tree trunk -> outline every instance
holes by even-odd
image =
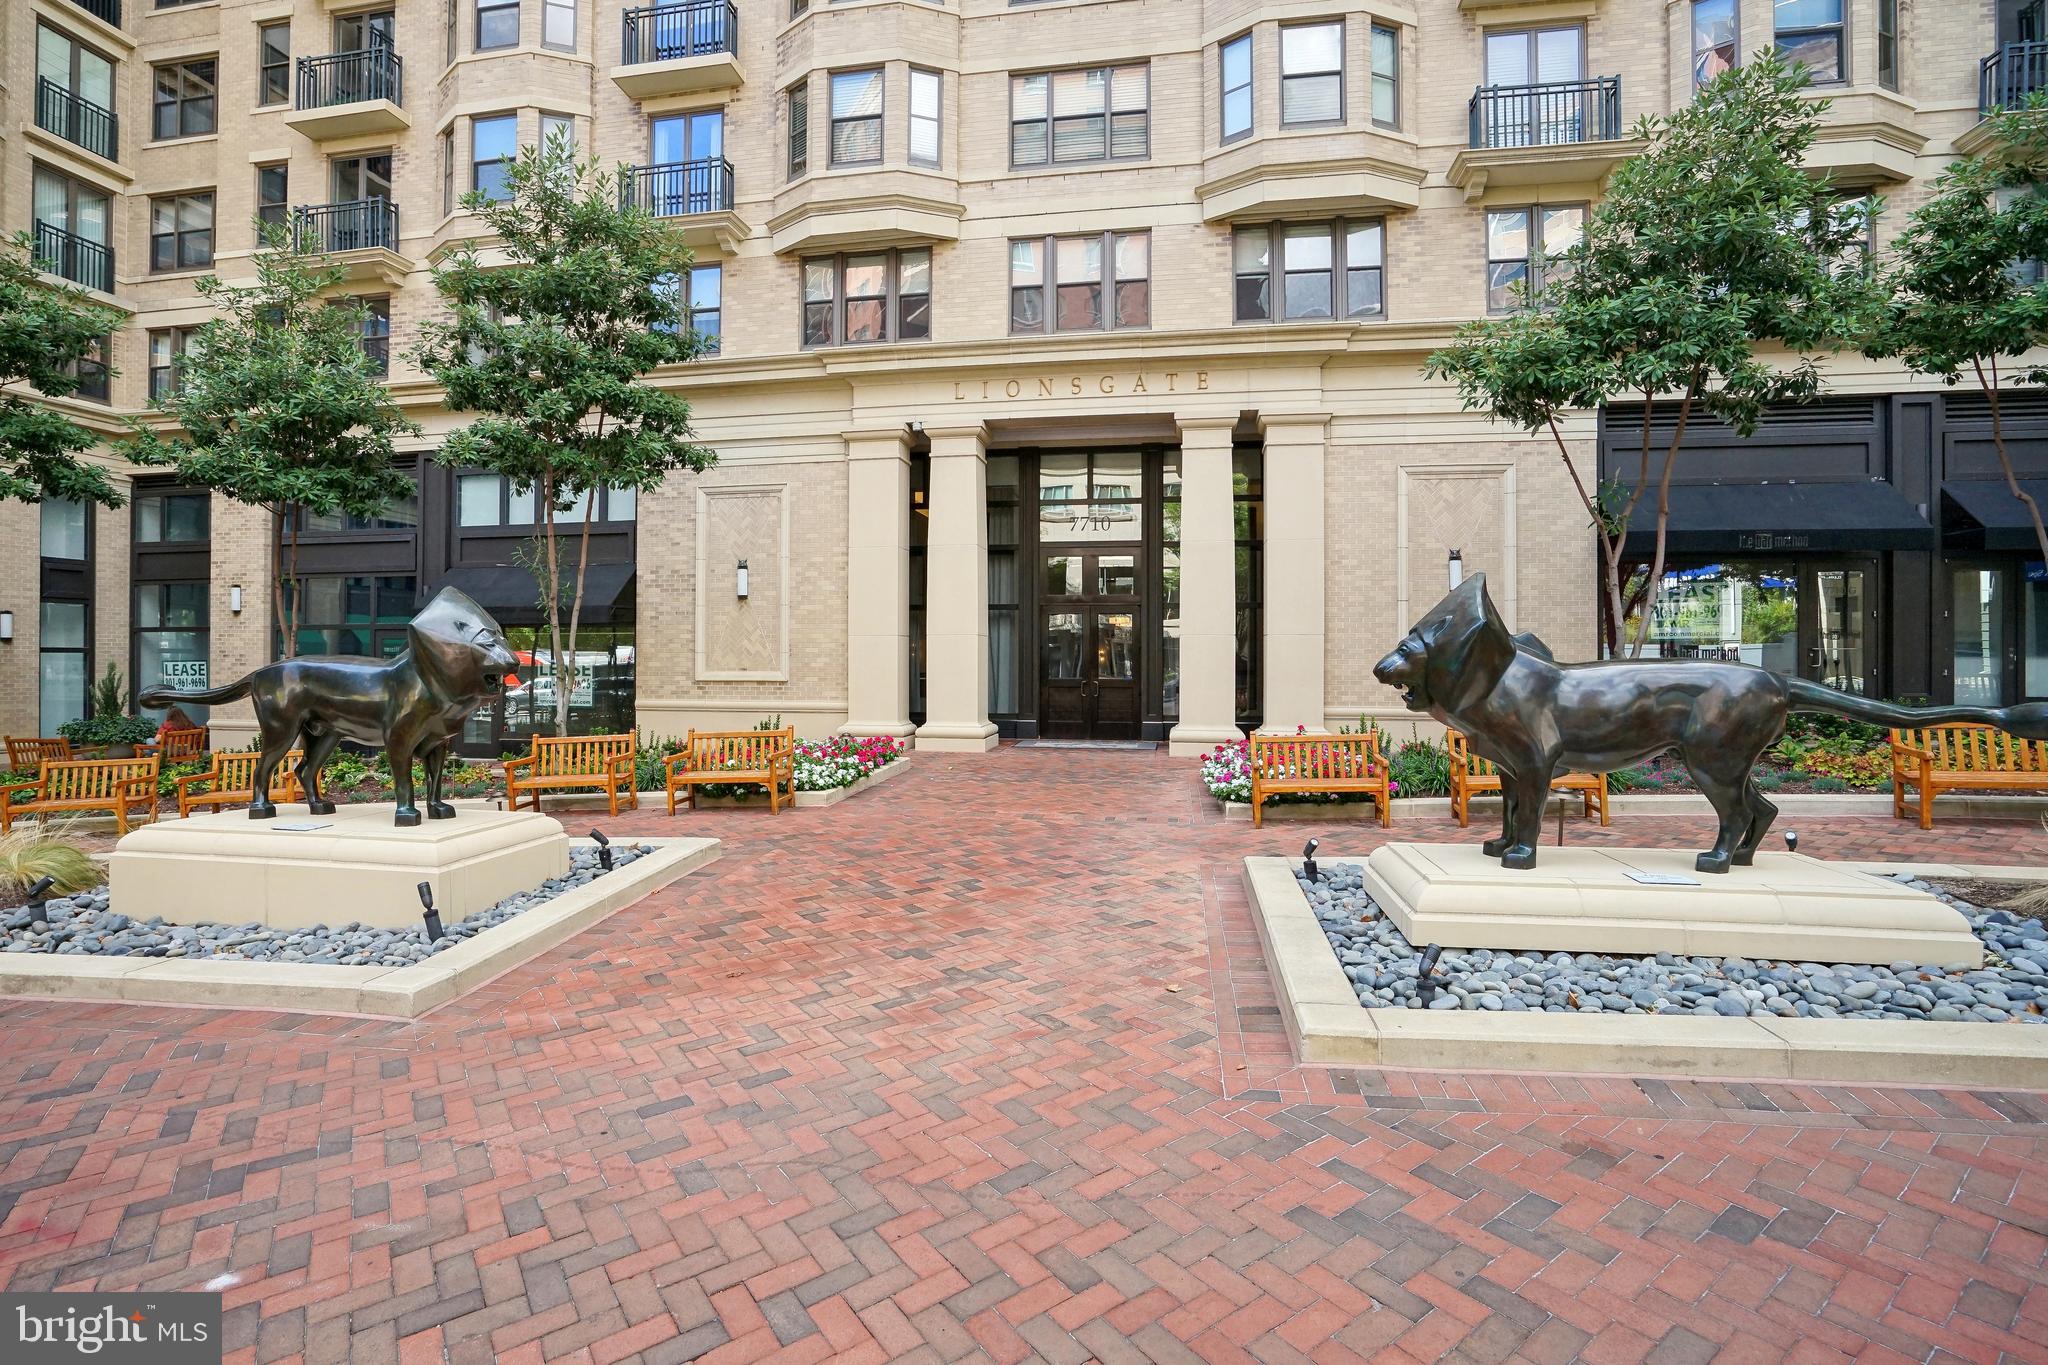
[[[283,530],[282,513],[273,512],[274,521],[272,543],[273,567],[271,596],[274,621],[282,643],[279,657],[290,657],[292,634],[288,627],[286,600],[286,568],[277,544]]]
[[[1561,457],[1584,507],[1588,511],[1599,539],[1603,597],[1608,607],[1609,627],[1607,637],[1611,647],[1613,623],[1618,622],[1621,599],[1618,577],[1621,546],[1619,539],[1609,534],[1596,497],[1587,489],[1553,417],[1548,424]]]
[[[287,570],[287,600],[289,604],[285,638],[284,658],[296,658],[297,641],[296,636],[300,610],[299,586],[297,573],[299,541],[298,504],[289,504],[285,513],[289,548]]]
[[[568,651],[572,664],[575,658],[581,608],[583,601],[592,521],[599,492],[593,487],[586,494],[584,513],[580,536],[579,556],[576,570],[567,641]],[[566,703],[562,713],[566,717]]]
[[[1982,361],[1973,361],[1982,387],[1986,393],[1991,415],[1994,448],[2009,490],[2027,508],[2044,562],[2048,562],[2048,529],[2044,529],[2043,516],[2036,499],[2022,488],[2016,477],[2003,436],[1996,359],[1994,355],[1988,379]]]
[[[1696,389],[1689,388],[1681,404],[1674,434],[1659,481],[1654,549],[1646,581],[1644,604],[1631,645],[1630,658],[1640,658],[1650,630],[1657,586],[1661,580],[1666,550],[1669,510],[1669,491],[1677,459],[1687,427]]]
[[[569,691],[565,674],[559,598],[559,561],[556,537],[555,483],[551,472],[541,480],[540,490],[543,500],[543,527],[547,580],[544,590],[550,636],[550,646],[553,663],[555,730],[557,736],[568,736],[568,709]]]

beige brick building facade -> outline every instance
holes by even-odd
[[[1980,62],[2012,35],[1996,0],[1843,0],[1840,20],[1779,36],[1768,0],[797,0],[631,7],[608,0],[210,0],[152,8],[147,0],[9,0],[0,19],[0,225],[71,245],[59,266],[124,309],[107,397],[62,401],[117,448],[123,419],[148,408],[153,350],[209,316],[194,281],[247,272],[258,210],[307,218],[350,263],[352,291],[389,300],[391,386],[434,448],[456,422],[406,355],[436,303],[431,264],[477,223],[453,204],[492,149],[564,126],[601,161],[649,168],[637,192],[688,227],[699,254],[698,302],[717,305],[718,355],[653,381],[688,392],[719,465],[638,500],[624,622],[633,721],[653,736],[776,714],[810,734],[844,727],[969,748],[1061,727],[1204,746],[1250,722],[1317,728],[1399,710],[1369,666],[1444,587],[1449,550],[1486,573],[1502,609],[1571,658],[1595,649],[1593,543],[1553,446],[1487,423],[1419,374],[1426,353],[1488,307],[1489,211],[1588,204],[1632,147],[1628,125],[1685,99],[1731,18],[1733,53],[1796,40],[1838,67],[1816,169],[1890,204],[1881,239],[1979,125]],[[221,683],[271,655],[272,536],[263,517],[212,500],[204,650]],[[140,669],[130,511],[92,516],[89,668]],[[0,572],[15,635],[0,645],[0,731],[33,733],[48,715],[35,556],[14,553]],[[461,560],[457,484],[443,477],[422,497],[411,587],[421,601]],[[1249,229],[1320,223],[1347,228],[1268,269],[1267,312],[1299,292],[1303,317],[1247,318]],[[1024,500],[1007,543],[989,486],[1024,478],[1048,498],[1066,467],[1092,469],[1094,504],[1064,522]],[[1130,577],[1076,528],[1130,514]],[[1913,383],[1861,363],[1841,368],[1845,392],[1901,394]],[[0,544],[36,544],[37,509],[3,505]],[[1020,302],[1018,253],[1036,251],[1058,281]],[[1143,489],[1105,477],[1102,452],[1131,452]],[[1231,509],[1257,487],[1259,529],[1247,545]],[[878,253],[890,296],[872,310],[859,292]],[[1585,413],[1568,432],[1590,469],[1598,423]],[[1069,612],[1054,587],[1068,569],[1091,576]],[[221,737],[247,732],[245,708],[217,708]],[[1318,275],[1311,262],[1339,248],[1352,270]],[[848,342],[872,314],[885,339]],[[807,320],[806,284],[832,291]]]

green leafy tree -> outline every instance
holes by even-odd
[[[181,479],[270,512],[286,543],[286,553],[273,582],[273,607],[286,658],[296,654],[300,592],[296,591],[300,524],[305,517],[339,512],[370,518],[411,491],[411,481],[393,466],[396,437],[420,432],[393,404],[383,378],[361,344],[365,310],[354,299],[331,294],[346,272],[323,255],[304,251],[274,224],[254,257],[255,283],[233,286],[209,274],[196,287],[223,315],[204,324],[182,360],[180,382],[159,406],[183,431],[179,436],[139,423],[132,458],[139,464],[173,466]]]
[[[554,659],[556,731],[567,734],[573,662],[598,491],[607,488],[655,489],[672,470],[707,468],[715,457],[691,438],[689,403],[679,395],[642,382],[648,372],[695,358],[705,342],[681,322],[679,291],[692,259],[678,228],[621,197],[619,178],[593,162],[580,164],[567,141],[555,139],[506,163],[505,198],[473,192],[462,199],[488,229],[489,258],[475,241],[462,244],[437,265],[434,281],[449,306],[448,320],[427,326],[418,361],[443,387],[449,408],[478,415],[449,436],[437,458],[454,467],[499,473],[517,491],[535,490],[542,564],[538,580]],[[562,518],[583,499],[573,567],[561,542]]]
[[[1692,103],[1666,117],[1645,117],[1632,131],[1646,149],[1618,167],[1578,242],[1548,265],[1537,310],[1468,324],[1425,364],[1425,373],[1456,382],[1464,403],[1532,431],[1549,430],[1600,539],[1610,645],[1618,653],[1626,610],[1621,552],[1632,518],[1644,498],[1654,498],[1655,538],[1644,591],[1661,580],[1668,534],[1670,489],[1689,425],[1705,414],[1747,437],[1772,403],[1809,400],[1820,391],[1819,356],[1855,343],[1876,297],[1863,255],[1874,208],[1851,208],[1801,167],[1826,104],[1802,96],[1807,73],[1766,53],[1704,85]],[[1640,464],[1633,486],[1604,489],[1585,476],[1558,425],[1564,411],[1597,408],[1626,395],[1642,401]],[[1652,481],[1652,404],[1675,401],[1675,423]],[[1627,646],[1639,655],[1648,636],[1651,613],[1640,611]]]
[[[1994,115],[1987,152],[1952,163],[1934,183],[1932,196],[1912,213],[1894,245],[1886,280],[1889,294],[1880,324],[1866,350],[1876,358],[1896,357],[1913,370],[1956,385],[1967,371],[1985,394],[1991,415],[1993,446],[2009,491],[2025,506],[2044,558],[2048,560],[2048,534],[2038,502],[2018,481],[2006,445],[2001,406],[2003,386],[2048,383],[2048,369],[2024,357],[2048,342],[2048,280],[2040,263],[2048,259],[2048,201],[2038,188],[2048,177],[2048,101],[2037,95],[2024,107]]]
[[[33,242],[25,233],[0,242],[0,498],[37,502],[47,497],[118,506],[124,501],[104,469],[79,458],[97,439],[85,427],[49,406],[8,389],[28,384],[45,397],[64,397],[78,389],[77,365],[124,320],[118,311],[93,304],[83,290],[51,281],[35,269]]]

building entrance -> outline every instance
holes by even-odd
[[[1048,552],[1041,555],[1042,608],[1040,621],[1039,732],[1043,737],[1066,739],[1135,740],[1141,736],[1144,635],[1139,573],[1143,547],[1135,545],[1125,548]]]

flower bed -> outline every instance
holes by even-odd
[[[824,792],[849,787],[899,759],[908,747],[908,741],[886,737],[861,737],[837,735],[815,740],[798,740],[794,749],[794,785],[797,792]],[[682,749],[682,741],[665,740],[643,745],[638,752],[639,784],[642,790],[660,791],[664,782],[661,759]],[[701,798],[724,799],[766,795],[766,788],[760,783],[703,784],[698,788]]]

